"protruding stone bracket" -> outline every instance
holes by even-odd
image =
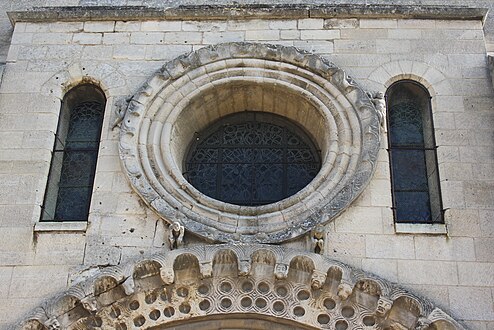
[[[219,317],[249,313],[305,327],[328,329],[343,327],[350,329],[365,329],[371,324],[378,328],[409,329],[464,329],[461,325],[430,302],[384,280],[317,254],[287,249],[279,246],[253,245],[238,245],[215,245],[180,249],[121,267],[108,268],[80,283],[34,310],[12,329],[66,329],[70,330],[95,329],[131,329],[140,324],[153,328],[165,327],[170,322],[191,320],[213,316]],[[318,266],[306,277],[307,271],[313,264]],[[77,298],[82,292],[96,292],[86,294]]]

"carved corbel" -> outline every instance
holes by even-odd
[[[245,276],[249,275],[251,267],[251,264],[249,260],[241,260],[239,263],[238,268],[239,266],[239,276]]]
[[[324,254],[324,249],[325,241],[324,243],[325,233],[324,229],[322,226],[318,225],[311,232],[311,248],[312,252],[319,254]]]
[[[115,103],[114,116],[115,118],[111,126],[112,130],[119,126],[120,126],[120,124],[123,120],[125,116],[127,109],[128,106],[131,99],[132,98],[127,98],[129,99],[123,99],[119,100]]]
[[[379,119],[381,126],[384,126],[384,120],[386,112],[386,104],[384,96],[385,95],[381,92],[367,92],[367,94],[376,108]]]
[[[353,290],[352,286],[347,283],[341,283],[338,287],[337,295],[339,296],[342,301],[347,300],[350,296],[351,295]]]
[[[92,296],[88,296],[80,300],[85,310],[86,309],[89,313],[93,313],[97,311],[98,309],[98,304],[96,299]]]
[[[51,317],[53,318],[48,319],[45,324],[48,329],[49,330],[60,330],[61,328],[61,327],[60,323],[56,317]]]
[[[321,288],[324,284],[326,280],[327,274],[327,273],[318,270],[314,270],[312,274],[311,283],[312,288],[316,290]]]
[[[203,278],[208,278],[212,277],[212,271],[213,273],[212,266],[212,262],[205,262],[200,264],[200,271],[202,275]]]
[[[165,285],[169,285],[173,283],[174,283],[175,277],[174,271],[172,267],[162,267],[160,270],[160,276]]]
[[[168,240],[170,245],[170,249],[173,250],[179,248],[183,246],[183,241],[185,230],[184,226],[178,222],[175,222],[170,225],[169,229]]]
[[[391,308],[392,306],[393,301],[389,299],[382,297],[380,297],[377,304],[376,315],[380,317],[385,317]]]
[[[280,280],[282,279],[286,279],[288,275],[289,267],[288,265],[280,263],[276,263],[274,273],[276,278]]]
[[[423,317],[420,317],[417,321],[415,328],[415,330],[424,330],[429,329],[429,327],[432,323],[432,321],[427,318]]]
[[[135,291],[135,283],[133,277],[128,277],[121,285],[126,295],[130,295],[134,293]]]

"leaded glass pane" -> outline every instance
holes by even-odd
[[[77,151],[65,151],[61,172],[60,186],[68,186],[72,187],[83,186],[88,186],[92,185],[93,179],[94,168],[96,164],[97,152]]]
[[[395,192],[396,215],[397,219],[401,222],[431,222],[431,217],[429,196],[429,192]]]
[[[83,220],[87,220],[87,215],[89,206],[92,187],[59,187],[56,208],[55,216],[53,220],[70,220],[74,221]]]
[[[422,117],[419,102],[405,101],[393,105],[389,110],[390,118],[389,122],[390,124],[390,140],[392,144],[396,146],[401,145],[423,145],[424,141],[422,123]]]
[[[426,167],[424,150],[395,149],[391,150],[392,168],[394,174],[393,179],[394,190],[406,190],[410,191],[417,190],[427,191],[428,187]]]
[[[186,164],[186,176],[191,184],[206,195],[233,204],[254,206],[272,203],[293,195],[307,185],[317,174],[321,166],[318,153],[316,149],[306,134],[293,124],[277,115],[263,113],[258,120],[256,112],[245,112],[224,118],[199,135],[199,140],[190,149]]]

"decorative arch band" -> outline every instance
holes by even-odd
[[[238,245],[214,245],[175,250],[121,266],[102,269],[94,276],[77,284],[36,309],[13,329],[35,330],[60,329],[163,329],[215,319],[244,318],[248,315],[282,324],[289,324],[295,328],[318,329],[464,329],[460,324],[430,302],[382,279],[317,254],[303,252],[277,246],[236,244]]]

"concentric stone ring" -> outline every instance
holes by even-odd
[[[191,232],[214,241],[272,243],[284,241],[299,236],[319,224],[330,221],[350,204],[366,186],[373,173],[380,142],[380,129],[379,114],[365,92],[343,71],[323,58],[294,48],[275,45],[243,43],[227,43],[203,48],[170,61],[143,86],[130,101],[121,126],[120,141],[120,156],[132,186],[148,205],[168,222],[179,221]],[[295,122],[309,132],[321,152],[322,167],[316,177],[304,188],[296,194],[278,202],[261,206],[240,206],[219,201],[202,194],[184,178],[184,160],[189,146],[197,133],[223,116],[247,110],[275,113]]]

